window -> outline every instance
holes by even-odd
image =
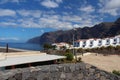
[[[74,47],[77,47],[77,42],[75,42],[74,45]]]
[[[120,42],[120,36],[119,38],[119,44]]]
[[[74,47],[79,47],[79,42],[75,42],[74,45]]]
[[[76,43],[77,47],[79,47],[79,42]]]
[[[93,41],[90,41],[90,44],[93,44]]]
[[[93,45],[93,41],[90,41],[90,45],[88,46],[92,47]]]
[[[86,41],[84,41],[83,44],[86,44]]]
[[[114,38],[113,40],[113,44],[116,44],[117,42],[117,38]]]
[[[85,42],[84,40],[83,45],[86,45],[86,41]]]
[[[86,43],[86,41],[84,41],[82,46],[85,47]]]
[[[99,43],[102,43],[102,40],[99,40]]]
[[[106,45],[109,45],[110,43],[110,39],[107,39],[106,41]]]
[[[99,40],[98,42],[98,46],[101,46],[102,44],[102,40]]]
[[[82,45],[82,47],[85,47],[85,45]]]

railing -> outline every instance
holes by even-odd
[[[98,46],[101,46],[102,44],[103,43],[99,43]]]
[[[113,44],[117,44],[117,42],[113,42]]]
[[[107,42],[106,45],[109,45],[110,43],[111,42]]]
[[[92,44],[88,45],[91,47],[94,45]]]
[[[82,47],[85,47],[87,45],[82,45]]]

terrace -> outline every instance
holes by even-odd
[[[31,63],[46,62],[47,61],[48,63],[48,61],[52,62],[50,61],[54,62],[56,60],[62,59],[66,57],[64,56],[51,55],[44,53],[42,53],[38,51],[31,51],[27,52],[22,52],[8,53],[4,54],[6,53],[0,53],[1,54],[0,57],[0,67],[12,66],[11,67],[12,69],[14,65],[15,68],[15,65],[19,65],[28,64],[30,67]]]

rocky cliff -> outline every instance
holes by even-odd
[[[67,42],[71,43],[72,41],[72,37],[74,33],[75,37],[75,40],[80,39],[95,38],[99,38],[110,37],[120,34],[120,18],[119,18],[114,22],[104,22],[96,25],[92,27],[77,28],[76,30],[69,30],[65,31],[61,30],[53,32],[47,32],[40,36],[33,38],[29,40],[28,39],[28,43],[37,43],[42,44],[47,43],[62,42]]]

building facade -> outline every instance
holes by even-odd
[[[63,48],[64,46],[67,50],[68,49],[72,46],[70,44],[63,42],[59,43],[53,43],[52,46],[55,46],[55,49],[59,50]]]
[[[74,45],[75,48],[95,48],[105,46],[103,47],[111,46],[115,46],[120,45],[120,35],[118,35],[114,37],[105,38],[99,39],[101,38],[97,39],[93,38],[89,39],[84,39],[76,40],[73,45]]]

